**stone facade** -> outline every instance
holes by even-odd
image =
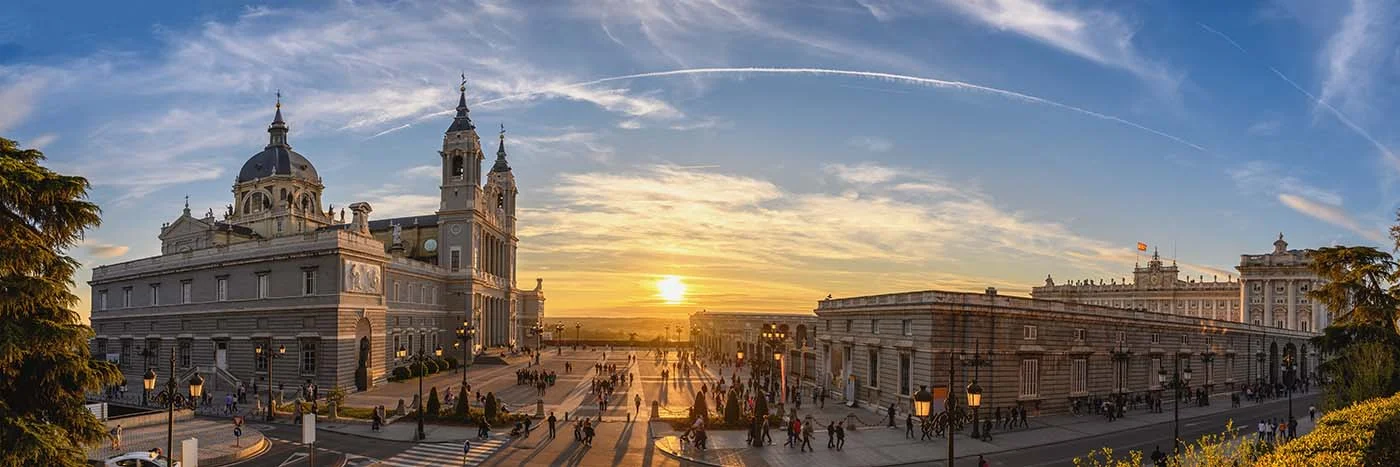
[[[483,187],[480,177],[481,150],[466,110],[464,92],[439,158],[445,174],[442,207],[436,214],[370,221],[371,205],[351,203],[352,219],[346,223],[343,209],[321,208],[322,181],[306,158],[291,150],[279,103],[266,149],[250,158],[234,183],[234,201],[217,220],[212,209],[197,219],[188,209],[161,229],[162,255],[93,268],[92,352],[118,362],[135,388],[147,367],[163,373],[173,352],[181,379],[201,373],[215,391],[230,389],[241,383],[267,388],[267,362],[254,358],[254,347],[286,348],[286,355],[273,361],[273,382],[293,389],[309,379],[324,388],[366,389],[384,380],[396,365],[395,349],[430,352],[439,345],[450,356],[456,327],[468,317],[477,330],[474,348],[480,351],[530,345],[525,331],[543,316],[542,278],[529,291],[516,288],[515,185],[507,163],[502,131],[496,163]],[[477,166],[466,176],[467,157]]]
[[[975,377],[984,388],[984,408],[1024,406],[1034,415],[1066,412],[1074,399],[1115,393],[1150,394],[1161,390],[1157,382],[1158,369],[1174,370],[1174,358],[1195,371],[1192,387],[1204,387],[1211,392],[1225,392],[1251,381],[1280,381],[1279,363],[1285,353],[1297,356],[1302,374],[1314,373],[1318,358],[1306,342],[1315,333],[1262,327],[1236,322],[1050,300],[1001,296],[990,288],[986,294],[926,291],[821,300],[813,315],[752,315],[740,313],[699,313],[691,317],[702,349],[730,356],[739,348],[758,348],[757,329],[765,322],[787,322],[792,330],[801,325],[807,334],[794,333],[786,344],[790,356],[805,364],[788,366],[789,382],[825,386],[837,400],[853,399],[864,405],[907,407],[912,393],[925,384],[941,399],[950,385],[959,392]],[[972,366],[974,353],[986,363]]]
[[[1193,317],[1272,326],[1281,329],[1312,331],[1324,329],[1334,318],[1322,305],[1305,297],[1306,293],[1322,284],[1322,280],[1310,270],[1307,254],[1310,250],[1289,250],[1281,233],[1272,253],[1242,256],[1237,269],[1241,275],[1238,280],[1228,277],[1222,282],[1218,276],[1207,282],[1204,276],[1182,279],[1176,264],[1164,265],[1155,250],[1147,266],[1134,268],[1133,282],[1125,278],[1093,281],[1087,279],[1058,284],[1048,275],[1044,285],[1032,288],[1031,297],[1112,307],[1142,310]],[[1264,309],[1270,310],[1272,315],[1265,319]]]

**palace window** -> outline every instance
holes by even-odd
[[[1083,328],[1078,328],[1074,330],[1074,341],[1084,341],[1086,336],[1086,330]]]
[[[160,284],[150,284],[150,302],[152,306],[160,305],[159,300]]]
[[[303,273],[303,295],[314,295],[316,292],[316,287],[317,271],[313,270],[305,270]]]
[[[449,259],[450,270],[453,272],[459,271],[461,266],[461,248],[455,246],[450,248]]]
[[[145,352],[145,366],[149,368],[154,368],[158,366],[158,357],[161,345],[161,341],[158,339],[147,339]]]
[[[258,298],[268,298],[270,293],[269,273],[259,273],[257,276],[257,284]]]
[[[1278,328],[1282,329],[1286,327],[1285,322],[1284,320],[1280,319],[1276,321],[1275,326]]]
[[[178,342],[177,351],[177,358],[179,367],[184,368],[189,368],[191,365],[191,361],[192,339],[182,339]]]
[[[464,167],[463,158],[460,154],[453,156],[451,160],[451,174],[454,178],[459,179],[463,176]]]
[[[181,282],[181,303],[187,304],[192,302],[192,284],[191,280],[185,280]]]
[[[99,310],[107,310],[107,290],[103,290],[99,292],[99,301],[98,299],[99,306]]]
[[[1078,394],[1087,393],[1088,388],[1087,358],[1076,358],[1071,360],[1071,386],[1070,390],[1071,394]]]
[[[400,301],[400,283],[396,280],[393,285],[393,290],[392,301]]]
[[[1189,344],[1189,336],[1187,335],[1182,335],[1181,338],[1181,344],[1184,346]]]
[[[1151,343],[1154,344],[1158,344],[1159,342],[1159,334],[1157,333],[1152,333],[1151,336]]]
[[[1124,343],[1125,341],[1125,332],[1121,331],[1117,332],[1117,342],[1120,343]]]
[[[406,333],[406,343],[405,350],[410,353],[414,350],[413,343],[414,345],[414,335],[411,333]]]
[[[1037,397],[1038,395],[1040,373],[1039,372],[1039,360],[1034,358],[1022,359],[1020,370],[1020,397]]]
[[[396,334],[393,337],[393,345],[391,351],[395,353],[397,360],[397,350],[400,345],[400,336]]]
[[[1203,366],[1205,367],[1205,380],[1206,384],[1215,384],[1213,367],[1215,366],[1213,362],[1203,362]]]
[[[123,368],[129,368],[133,357],[133,348],[134,342],[130,339],[122,339],[121,344],[119,366]]]
[[[312,374],[316,372],[317,366],[317,341],[313,339],[303,339],[301,342],[301,373],[306,374]]]
[[[899,395],[909,395],[911,387],[911,366],[912,356],[907,352],[900,353],[899,368]]]
[[[96,339],[96,349],[95,354],[101,358],[105,359],[105,355],[107,352],[107,339]]]
[[[1225,356],[1225,364],[1227,375],[1226,382],[1233,382],[1234,380],[1233,373],[1234,375],[1235,359],[1235,355],[1231,354]]]
[[[868,350],[868,386],[874,388],[878,388],[879,366],[879,350],[876,348],[872,348]]]
[[[429,303],[428,293],[428,289],[426,285],[420,285],[420,303]]]
[[[913,336],[912,323],[912,319],[904,319],[901,323],[902,335],[907,336]]]
[[[1028,340],[1033,340],[1037,339],[1038,331],[1037,326],[1033,325],[1023,325],[1023,339]]]
[[[1114,370],[1114,384],[1119,392],[1128,392],[1128,379],[1129,361],[1127,358],[1115,359]]]
[[[870,322],[871,332],[874,334],[879,334],[880,330],[879,329],[879,319],[871,319]]]
[[[227,300],[228,282],[226,277],[221,277],[217,279],[217,301],[223,301]]]
[[[845,322],[845,332],[851,332],[853,323],[853,320],[847,319]]]

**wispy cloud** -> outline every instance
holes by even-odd
[[[402,178],[417,179],[435,179],[439,177],[442,169],[438,166],[426,165],[407,167],[399,171],[398,176]]]
[[[870,184],[884,183],[892,180],[899,175],[895,169],[869,162],[865,162],[854,165],[850,165],[838,163],[828,164],[823,167],[825,172],[849,183]]]
[[[125,245],[119,245],[107,243],[84,244],[84,250],[91,256],[100,259],[110,259],[122,256],[128,252],[130,248]]]
[[[941,0],[942,4],[988,26],[1015,33],[1057,49],[1106,66],[1130,72],[1160,88],[1174,93],[1179,79],[1161,63],[1145,58],[1133,43],[1136,30],[1127,19],[1116,13],[1104,10],[1062,8],[1034,0],[995,0],[977,1]]]
[[[1349,11],[1328,41],[1320,58],[1324,68],[1324,77],[1319,100],[1343,109],[1349,114],[1365,118],[1373,112],[1372,104],[1378,85],[1393,83],[1397,75],[1395,50],[1400,44],[1400,30],[1394,26],[1400,19],[1400,10],[1393,2],[1382,0],[1351,0]]]
[[[1257,136],[1273,136],[1278,134],[1281,126],[1281,121],[1274,119],[1276,120],[1265,120],[1256,122],[1250,125],[1247,131],[1249,134]]]
[[[1320,188],[1309,184],[1294,176],[1284,174],[1278,166],[1269,162],[1255,160],[1235,168],[1227,170],[1227,174],[1234,180],[1238,188],[1245,193],[1274,195],[1285,194],[1303,197],[1322,203],[1339,207],[1343,202],[1341,195],[1334,191]]]
[[[848,139],[847,144],[854,148],[874,153],[882,153],[891,151],[894,146],[893,142],[885,138],[873,136],[865,136],[861,137],[855,137]]]
[[[1247,53],[1247,50],[1232,38],[1224,33],[1213,28],[1203,23],[1197,21],[1197,25],[1204,30],[1221,38],[1241,52]]]
[[[1321,203],[1302,196],[1284,193],[1278,195],[1278,200],[1286,206],[1298,212],[1330,224],[1343,228],[1369,240],[1382,244],[1388,244],[1384,229],[1377,227],[1367,227],[1337,205]]]
[[[5,80],[5,73],[0,73],[0,109],[5,109],[0,114],[0,133],[8,131],[25,121],[34,110],[34,106],[44,85],[44,81],[40,78],[32,76],[17,76],[12,80]]]

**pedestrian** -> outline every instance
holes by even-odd
[[[1152,461],[1154,466],[1162,466],[1167,456],[1164,452],[1160,450],[1160,446],[1156,446],[1153,452],[1150,457]]]
[[[814,421],[810,415],[806,418],[806,422],[802,426],[802,444],[800,448],[800,452],[805,451],[815,451],[811,446],[811,440],[814,430],[813,426]]]
[[[834,421],[829,423],[827,430],[828,438],[827,449],[835,449],[835,438],[836,426]]]
[[[906,415],[906,438],[913,439],[913,422],[912,413]]]
[[[1287,435],[1288,439],[1293,439],[1296,437],[1297,427],[1297,419],[1290,418],[1288,422],[1288,426]]]
[[[123,428],[121,424],[119,424],[115,427],[110,429],[109,434],[111,438],[111,449],[115,451],[121,450],[121,439]]]
[[[800,433],[800,421],[794,417],[785,425],[787,437],[784,447],[791,447],[797,445],[798,437]]]
[[[895,415],[896,409],[894,403],[891,403],[887,409],[887,420],[888,418],[887,427],[890,428],[896,428],[895,419]]]
[[[489,423],[484,414],[478,418],[478,438],[483,439],[489,438],[489,429],[490,431]]]
[[[978,458],[978,462],[977,466],[980,467],[990,467],[990,465],[988,461],[984,458],[984,456],[979,454]]]
[[[771,427],[767,419],[761,417],[757,417],[757,423],[759,423],[762,431],[762,441],[767,443],[769,446],[774,444],[771,437]]]
[[[532,418],[525,418],[524,423],[524,437],[528,438],[531,432],[532,422]]]
[[[553,411],[551,411],[547,420],[549,432],[549,438],[553,439],[555,436],[557,419]]]
[[[845,434],[844,421],[837,425],[836,430],[837,441],[836,444],[836,451],[842,451],[844,447],[845,439]]]
[[[585,420],[584,425],[584,440],[585,446],[591,447],[595,432],[590,420]]]
[[[1315,421],[1315,417],[1316,411],[1315,406],[1311,405],[1310,405],[1308,409],[1310,420],[1311,421]]]

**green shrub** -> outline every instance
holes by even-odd
[[[454,402],[453,411],[453,416],[460,418],[465,418],[468,412],[469,396],[466,391],[465,387],[461,387],[457,397]]]
[[[426,366],[421,362],[413,362],[410,366],[411,377],[417,377],[425,375]]]
[[[1325,465],[1338,467],[1383,466],[1400,465],[1400,394],[1388,397],[1368,400],[1328,413],[1320,419],[1312,432],[1285,444],[1256,463],[1256,467],[1295,467],[1301,465]]]
[[[497,419],[498,403],[497,399],[495,397],[493,392],[488,392],[485,398],[484,407],[484,412],[489,421]]]
[[[456,357],[452,356],[447,356],[442,358],[447,364],[447,369],[455,369],[459,367],[460,361]]]
[[[434,374],[438,372],[439,368],[437,364],[432,360],[428,360],[423,363],[426,369],[426,374]]]
[[[394,368],[391,373],[391,377],[389,379],[392,381],[397,381],[407,379],[411,377],[412,375],[409,369],[403,366],[399,366]]]
[[[443,371],[447,370],[451,368],[448,363],[446,359],[442,357],[434,357],[433,361],[436,365],[439,371]]]
[[[441,412],[441,404],[436,386],[431,388],[426,404],[426,415],[431,418],[437,417]]]

